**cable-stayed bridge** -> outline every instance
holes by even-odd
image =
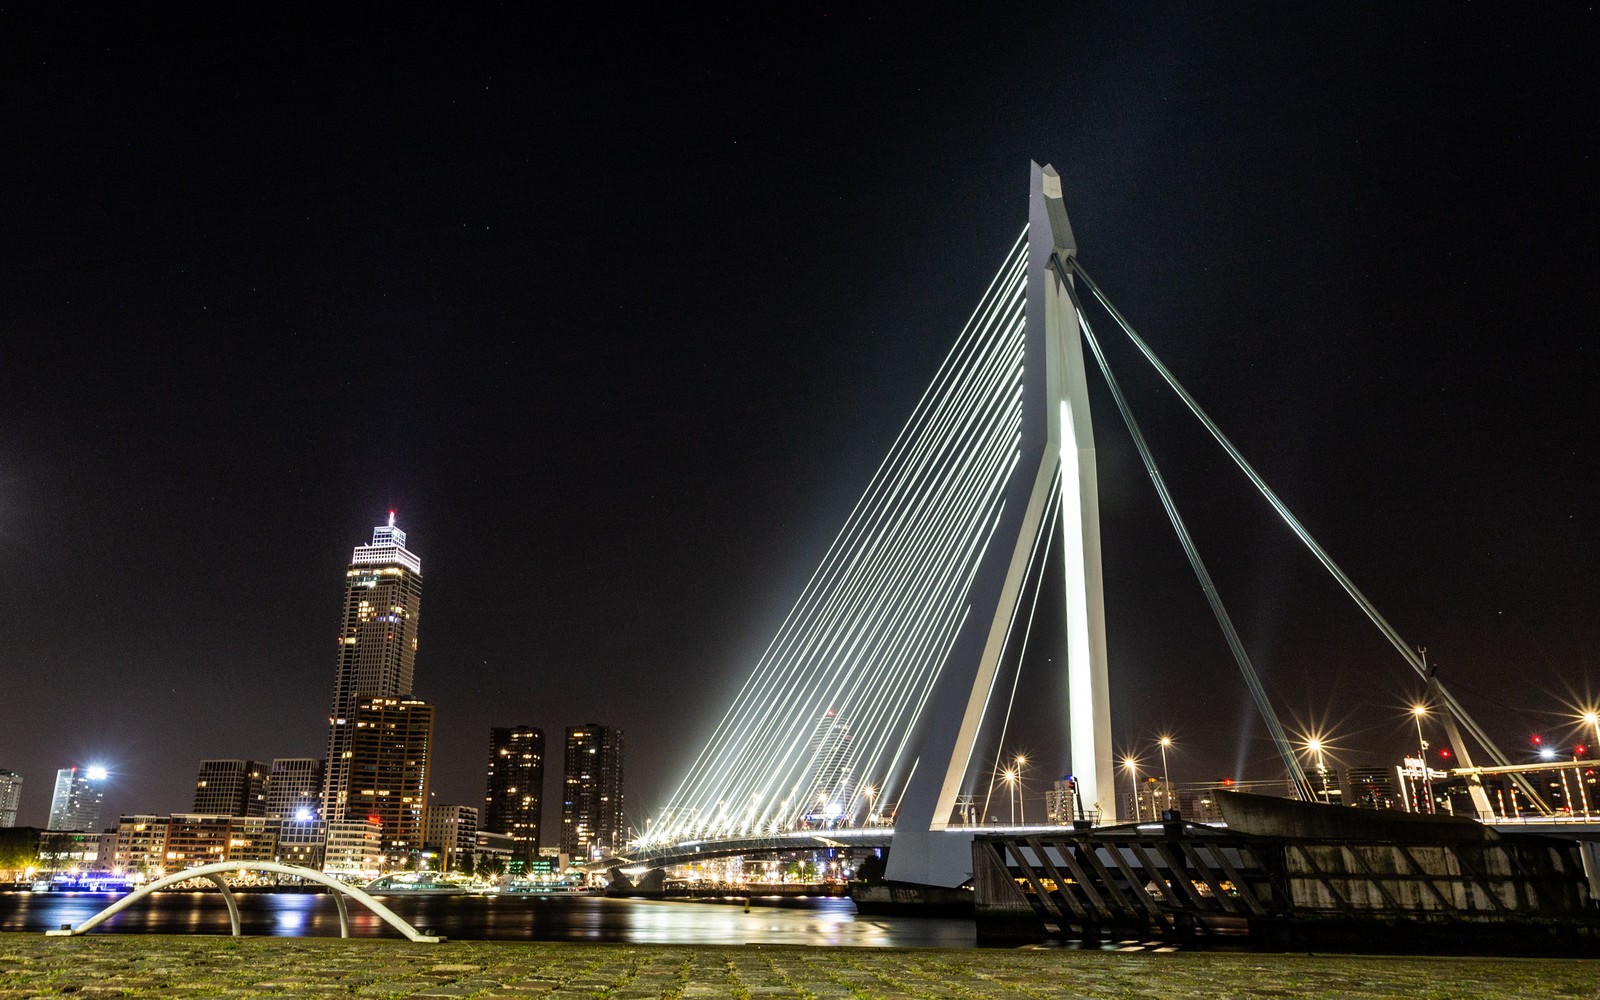
[[[994,698],[999,665],[1028,645],[1040,614],[1064,621],[1069,723],[1070,756],[1080,811],[1099,822],[1117,821],[1102,583],[1097,473],[1084,344],[1105,382],[1280,756],[1288,785],[1308,800],[1316,797],[1085,314],[1083,291],[1136,347],[1314,556],[1429,686],[1466,766],[1472,766],[1459,726],[1499,765],[1510,764],[1364,595],[1322,549],[1097,287],[1082,267],[1055,170],[1034,164],[1028,220],[912,413],[799,597],[679,786],[635,846],[638,858],[665,859],[844,844],[879,846],[892,833],[889,878],[932,885],[958,885],[970,870],[969,800],[980,777],[972,765],[978,731]],[[1046,552],[1058,548],[1063,578],[1045,587]],[[1479,815],[1492,815],[1481,787],[1473,785]],[[1040,607],[1046,592],[1063,594],[1058,607]],[[1518,773],[1530,802],[1541,799]]]

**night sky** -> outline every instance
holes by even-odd
[[[629,819],[658,809],[802,586],[1026,219],[1030,158],[1061,170],[1084,266],[1345,569],[1515,755],[1534,730],[1571,742],[1570,707],[1600,696],[1600,573],[1595,532],[1598,28],[1594,10],[1556,4],[1136,5],[1041,5],[960,21],[926,8],[896,17],[794,5],[748,20],[683,8],[647,17],[551,15],[547,4],[407,13],[391,5],[297,22],[277,7],[177,11],[46,5],[0,13],[6,151],[0,159],[0,765],[26,778],[20,823],[44,825],[55,768],[101,762],[114,773],[105,813],[188,810],[200,758],[322,755],[346,560],[393,508],[425,566],[415,693],[438,704],[436,802],[479,803],[489,726],[533,723],[552,740],[546,796],[558,795],[561,728],[590,721],[625,728]],[[1288,728],[1327,728],[1343,763],[1392,763],[1409,743],[1416,678],[1102,322],[1096,325]],[[1277,766],[1244,687],[1107,396],[1096,397],[1116,746],[1146,755],[1157,731],[1175,734],[1174,779],[1271,778]],[[1066,765],[1058,680],[1026,669],[1019,743],[1047,770]]]

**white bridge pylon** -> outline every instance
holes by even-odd
[[[1116,818],[1103,602],[1096,462],[1080,323],[1067,283],[1076,249],[1055,170],[1035,164],[1027,230],[1012,247],[854,509],[679,787],[635,844],[642,854],[684,843],[782,838],[805,831],[894,826],[889,878],[954,886],[969,877],[971,833],[949,827],[964,783],[977,780],[969,768],[998,669],[1019,652],[1018,610],[1026,593],[1037,603],[1047,548],[1059,525],[1063,541],[1065,647],[1049,654],[1067,668],[1070,763],[1084,809],[1109,822]]]
[[[1078,312],[1065,285],[1073,278],[1054,269],[1076,257],[1077,246],[1065,208],[1059,176],[1051,166],[1034,163],[1031,172],[1027,257],[1020,457],[990,546],[989,565],[980,570],[970,593],[974,612],[988,622],[979,647],[977,629],[957,643],[940,681],[915,771],[901,800],[887,875],[892,880],[933,885],[956,885],[970,877],[970,831],[951,829],[950,822],[969,770],[977,736],[1017,612],[1032,557],[1058,490],[1063,551],[1070,758],[1080,803],[1103,823],[1117,820],[1100,537],[1097,464]]]

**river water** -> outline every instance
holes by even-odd
[[[675,901],[604,898],[595,895],[385,896],[380,900],[416,927],[448,938],[653,944],[782,944],[869,947],[975,947],[975,930],[971,919],[859,916],[849,898],[755,899],[747,912],[742,901]],[[132,906],[90,933],[231,933],[225,900],[216,892],[162,892]],[[327,893],[254,893],[237,893],[243,934],[275,936],[339,936],[336,904]],[[0,892],[0,931],[41,932],[67,924],[77,926],[117,899],[117,894]],[[398,936],[376,916],[351,899],[349,909],[353,936]]]

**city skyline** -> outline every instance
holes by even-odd
[[[1529,26],[1501,10],[1126,10],[1088,6],[1049,20],[1004,14],[980,22],[787,14],[778,51],[756,21],[613,36],[593,21],[527,20],[319,27],[39,11],[5,43],[27,84],[8,95],[23,150],[0,166],[14,205],[0,321],[12,350],[0,372],[0,657],[9,684],[0,766],[23,775],[20,823],[44,825],[55,770],[77,763],[110,769],[105,816],[187,809],[199,760],[320,755],[343,557],[391,509],[429,559],[429,608],[419,695],[437,707],[435,802],[481,801],[483,731],[523,721],[553,733],[590,718],[628,732],[630,823],[663,803],[788,608],[1025,219],[1028,159],[1059,167],[1085,266],[1377,605],[1513,752],[1532,730],[1572,743],[1576,710],[1600,697],[1592,462],[1594,357],[1587,330],[1595,214],[1591,13],[1560,12]],[[1412,741],[1406,709],[1421,685],[1150,389],[1128,386],[1286,723],[1331,731],[1334,752],[1395,755]],[[1266,776],[1273,755],[1122,430],[1097,398],[1115,744],[1151,763],[1156,735],[1174,733],[1176,780]],[[1057,687],[1030,681],[1017,739],[1039,765],[1029,784],[1062,773]],[[1350,47],[1351,24],[1382,15],[1382,36]]]

